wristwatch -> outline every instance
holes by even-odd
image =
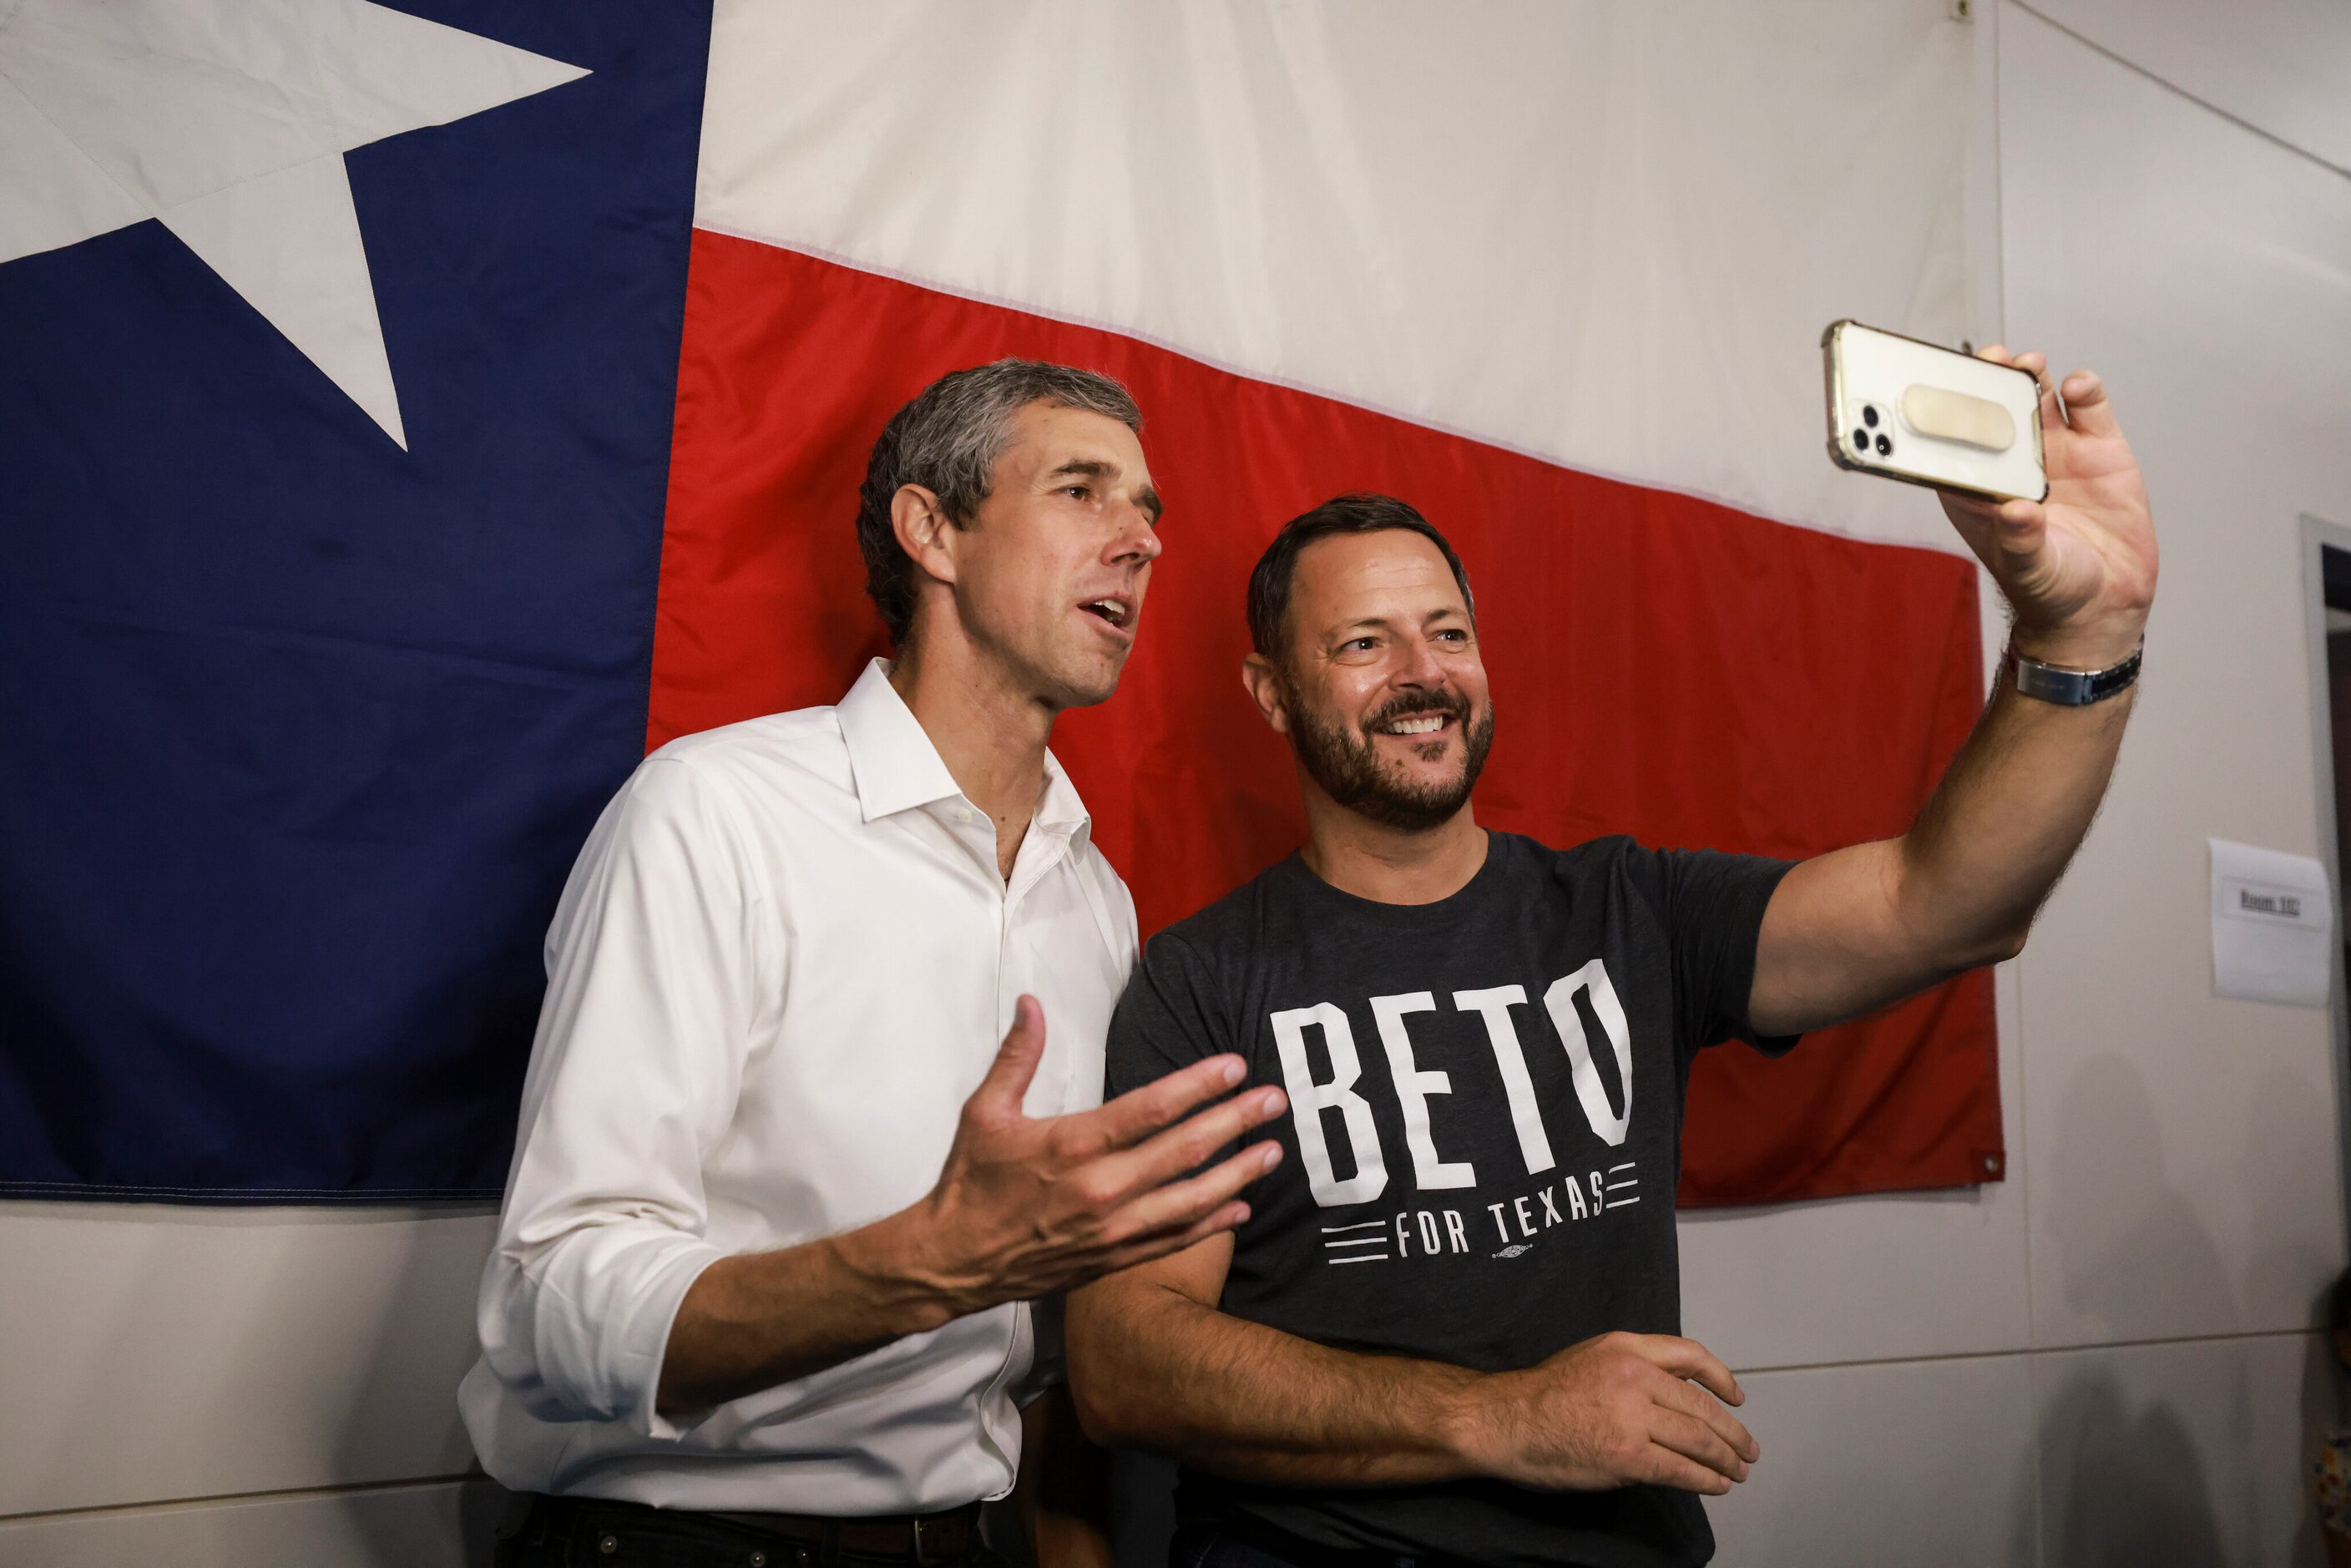
[[[2137,682],[2144,650],[2144,638],[2125,660],[2102,670],[2082,671],[2055,666],[2017,652],[2011,656],[2015,687],[2019,694],[2061,706],[2078,706],[2096,703],[2128,688]]]

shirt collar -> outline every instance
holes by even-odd
[[[890,682],[891,662],[878,657],[872,660],[836,708],[864,820],[869,822],[893,813],[961,797],[961,791],[931,739]],[[1049,749],[1044,759],[1045,788],[1031,825],[1050,832],[1082,837],[1090,833],[1090,813],[1060,764]]]
[[[1045,788],[1031,825],[1049,833],[1070,835],[1074,845],[1090,838],[1091,816],[1075,788],[1049,748],[1044,759]]]
[[[890,662],[874,657],[836,707],[864,820],[869,822],[896,812],[958,796],[961,792],[924,728],[889,682]]]

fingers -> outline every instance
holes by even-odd
[[[1250,1211],[1247,1203],[1234,1202],[1218,1208],[1180,1231],[1165,1231],[1140,1238],[1113,1251],[1103,1266],[1104,1273],[1113,1273],[1185,1251],[1211,1238],[1237,1228],[1248,1219]]]
[[[2094,372],[2085,370],[2070,372],[2061,384],[2070,424],[2076,431],[2091,437],[2118,437],[2121,433],[2102,380]]]
[[[2038,392],[2037,408],[2041,426],[2044,434],[2068,429],[2064,405],[2054,382],[2045,374],[2045,368],[2035,371]]]
[[[1650,1442],[1692,1459],[1731,1481],[1745,1481],[1749,1473],[1749,1460],[1708,1424],[1678,1410],[1660,1406],[1653,1413],[1650,1429]]]
[[[2046,356],[2039,350],[2029,350],[2013,355],[2001,344],[1986,345],[1976,351],[1976,357],[1989,361],[2026,371],[2038,380],[2045,372],[2047,362]]]
[[[1729,1491],[1734,1483],[1729,1477],[1653,1441],[1624,1479],[1709,1495],[1722,1495]]]
[[[1635,1352],[1673,1375],[1698,1383],[1729,1406],[1743,1405],[1744,1395],[1728,1367],[1698,1342],[1678,1336],[1636,1334],[1628,1336]]]
[[[1287,1106],[1286,1097],[1280,1089],[1267,1087],[1239,1094],[1152,1137],[1123,1155],[1103,1160],[1103,1167],[1126,1193],[1160,1184],[1194,1170],[1252,1129],[1280,1115]]]
[[[1208,1059],[1133,1091],[1096,1109],[1061,1118],[1069,1153],[1090,1154],[1123,1149],[1163,1129],[1198,1105],[1238,1086],[1247,1074],[1241,1057],[1227,1053]]]
[[[1739,1457],[1750,1463],[1760,1458],[1760,1448],[1750,1430],[1712,1395],[1693,1383],[1676,1380],[1665,1386],[1655,1396],[1656,1403],[1701,1423]]]
[[[2045,507],[2041,503],[2022,499],[2003,501],[1996,509],[1993,536],[1999,549],[2010,558],[2028,558],[2039,550],[2045,540],[2047,526]]]
[[[1979,351],[1978,358],[2024,371],[2034,378],[2037,387],[2037,410],[2043,431],[2065,426],[2064,410],[2056,386],[2047,378],[2047,357],[2039,350],[2028,350],[2012,355],[2000,345],[1991,345]]]
[[[967,1103],[975,1109],[999,1116],[1017,1114],[1044,1052],[1046,1032],[1041,1006],[1034,996],[1025,994],[1018,998],[1013,1023],[981,1083]]]
[[[1240,1189],[1278,1166],[1282,1152],[1279,1145],[1268,1141],[1251,1146],[1198,1175],[1151,1189],[1120,1207],[1107,1223],[1112,1236],[1123,1240],[1185,1228],[1234,1198]]]

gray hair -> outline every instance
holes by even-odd
[[[876,440],[860,492],[857,533],[867,572],[867,588],[894,643],[904,644],[914,611],[914,564],[895,538],[891,507],[898,489],[912,483],[935,494],[948,520],[958,528],[968,525],[988,496],[992,465],[1011,443],[1011,416],[1025,405],[1040,402],[1105,415],[1139,433],[1143,416],[1125,387],[1107,375],[1048,362],[1008,358],[941,376],[894,413]]]

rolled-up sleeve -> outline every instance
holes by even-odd
[[[549,981],[526,1081],[516,1148],[497,1240],[478,1298],[478,1327],[487,1365],[539,1419],[621,1421],[653,1437],[676,1437],[684,1429],[657,1414],[654,1398],[671,1325],[691,1282],[723,1252],[706,1240],[704,1158],[730,1125],[775,941],[757,872],[729,821],[729,798],[687,762],[657,756],[644,762],[600,819],[568,882],[547,942]]]

